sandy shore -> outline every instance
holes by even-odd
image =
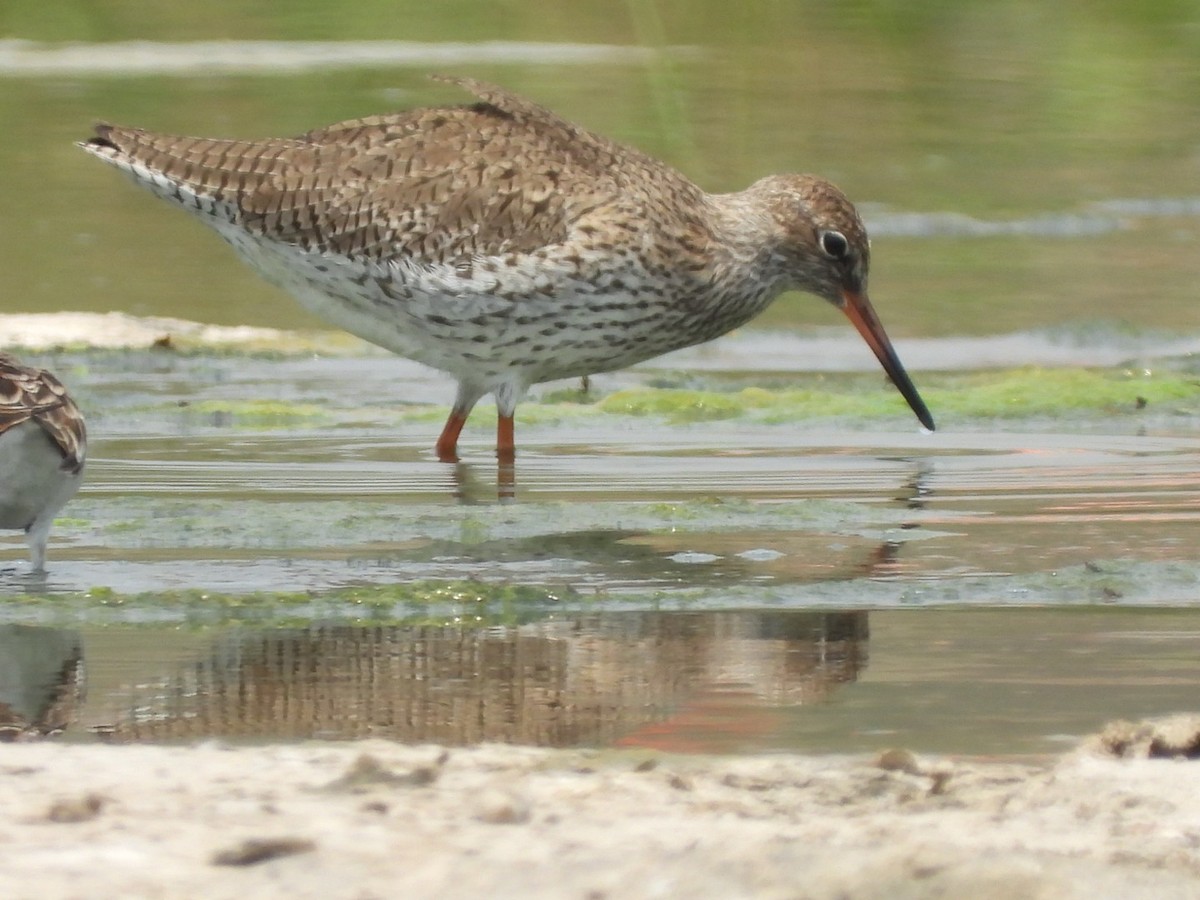
[[[1036,763],[920,758],[899,750],[874,758],[776,756],[732,759],[486,746],[468,749],[402,746],[382,741],[245,748],[12,744],[0,751],[0,895],[7,898],[148,897],[259,898],[519,897],[638,898],[910,898],[1194,898],[1200,896],[1200,776],[1196,718],[1141,729],[1120,725],[1063,758]]]

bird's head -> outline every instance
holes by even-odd
[[[764,198],[776,235],[771,250],[776,268],[781,269],[787,288],[817,295],[843,311],[855,326],[922,424],[931,431],[935,428],[931,414],[907,374],[869,300],[867,290],[870,257],[868,234],[854,206],[837,187],[825,180],[809,175],[782,175],[763,179],[751,189]]]

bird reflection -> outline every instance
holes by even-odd
[[[11,624],[0,626],[0,742],[27,740],[55,735],[67,728],[76,718],[84,697],[85,687],[82,638],[75,630]]]
[[[588,614],[500,628],[449,626],[329,626],[241,633],[215,645],[211,656],[131,691],[123,714],[99,730],[114,740],[201,738],[340,738],[385,737],[403,741],[460,744],[495,741],[551,746],[585,746],[652,743],[653,726],[716,697],[731,698],[752,716],[817,701],[855,679],[867,660],[867,613],[709,612]],[[719,743],[727,734],[689,736],[687,746]]]
[[[496,481],[493,489],[490,477],[480,475],[472,464],[459,461],[449,468],[448,477],[445,482],[448,494],[457,500],[461,505],[479,505],[492,503],[497,501],[508,502],[515,499],[516,491],[516,475],[514,463],[501,461],[496,465]],[[439,476],[446,467],[439,464],[438,468]]]

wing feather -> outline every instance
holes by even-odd
[[[544,108],[495,87],[466,79],[448,79],[476,93],[482,100],[469,106],[429,108],[345,121],[290,139],[243,141],[185,138],[102,124],[85,148],[116,163],[161,175],[169,186],[159,192],[182,188],[207,203],[224,205],[244,228],[272,239],[357,258],[455,264],[481,256],[533,251],[567,240],[575,223],[590,210],[619,199],[642,168],[658,177],[678,177],[679,189],[695,188],[682,176],[634,151],[573,125]]]

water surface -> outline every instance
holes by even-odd
[[[59,732],[76,740],[287,739],[385,734],[403,740],[491,740],[718,750],[860,750],[896,744],[952,752],[1046,753],[1111,719],[1194,709],[1200,529],[1196,190],[1200,29],[1190,10],[1111,4],[1085,11],[1043,4],[765,5],[732,11],[727,3],[424,4],[302,2],[255,11],[221,0],[201,6],[126,3],[100,17],[17,0],[6,8],[0,54],[0,165],[7,174],[0,242],[0,343],[26,342],[69,383],[87,413],[93,441],[87,484],[52,532],[48,580],[28,579],[19,535],[0,535],[0,700],[13,733]],[[787,296],[738,335],[596,380],[586,398],[572,384],[546,385],[518,417],[519,465],[505,474],[492,458],[494,417],[481,407],[464,437],[461,466],[437,464],[430,450],[454,390],[446,379],[358,344],[313,333],[325,326],[241,267],[216,237],[73,148],[98,118],[182,133],[237,137],[295,134],[339,119],[469,97],[424,78],[432,70],[490,79],[675,165],[710,191],[737,190],[771,171],[818,171],[858,201],[873,237],[873,299],[940,425],[923,435],[837,312],[809,297]],[[265,329],[253,350],[153,316]],[[34,330],[73,349],[53,354],[12,313],[117,312],[131,318],[41,320]],[[81,351],[92,340],[127,350]]]
[[[18,535],[7,539],[0,610],[17,665],[3,677],[15,724],[79,739],[150,740],[389,736],[405,740],[502,740],[700,750],[859,750],[894,744],[961,752],[1047,752],[1112,718],[1167,712],[1190,704],[1200,572],[1200,445],[1187,410],[1126,409],[1119,414],[1067,413],[1060,422],[963,420],[931,435],[914,428],[902,410],[880,419],[774,423],[736,418],[678,422],[606,412],[607,380],[565,406],[553,386],[519,423],[522,452],[508,477],[494,462],[488,422],[469,429],[458,466],[438,463],[430,450],[449,391],[440,378],[400,360],[109,353],[54,356],[55,368],[81,374],[95,418],[88,484],[55,528],[48,580],[28,578]],[[665,370],[650,366],[617,376],[622,388],[650,390]],[[410,391],[433,402],[385,403]]]

